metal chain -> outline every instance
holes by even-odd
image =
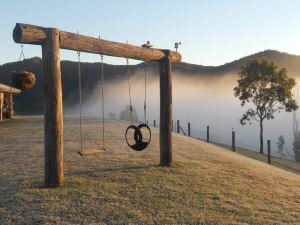
[[[24,52],[24,46],[25,45],[21,44],[21,52],[19,58],[19,62],[22,63],[22,58],[23,60],[23,64],[25,68],[25,70],[28,70],[28,66],[26,60]]]
[[[130,79],[129,66],[129,60],[130,59],[126,58],[127,69],[128,85],[129,91],[129,95],[130,111],[130,123],[133,124],[133,117],[132,119],[133,110],[132,106],[131,93]]]
[[[23,49],[24,47],[22,43],[21,46],[21,52],[19,57],[19,61],[22,61],[22,58],[25,59],[25,57]]]
[[[82,100],[81,85],[82,87],[81,82],[81,75],[80,58],[80,51],[77,51],[78,57],[78,81],[79,87],[78,85],[79,97],[79,111],[80,115],[79,113],[80,127],[80,149],[82,153],[83,150],[83,145],[82,128]]]
[[[146,125],[147,121],[146,107],[147,95],[147,61],[145,61],[145,67],[144,82],[144,86],[145,84],[144,91],[145,91],[144,96],[144,122]]]
[[[101,53],[101,91],[102,107],[102,147],[104,151],[105,147],[105,124],[104,117],[105,113],[104,96],[104,69],[103,60],[103,56]]]

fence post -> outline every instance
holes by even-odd
[[[207,126],[207,142],[209,143],[210,142],[209,135],[209,126]]]
[[[180,133],[180,122],[181,121],[177,120],[177,133]]]
[[[189,138],[191,135],[191,131],[190,122],[188,122],[188,134]]]
[[[268,164],[271,164],[271,147],[270,140],[267,140],[268,156]]]
[[[235,153],[236,148],[235,150],[235,131],[232,130],[232,149]]]
[[[174,121],[172,119],[172,132],[174,132]]]
[[[154,120],[154,124],[153,122],[154,127],[156,127],[156,120]]]

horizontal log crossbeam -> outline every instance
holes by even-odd
[[[117,57],[131,58],[132,59],[147,61],[158,61],[162,60],[165,56],[165,54],[162,50],[153,48],[146,48],[133,45],[115,42],[97,38],[90,37],[78,34],[63,31],[59,31],[59,46],[61,49],[65,49],[78,51],[105,55]],[[14,29],[13,34],[13,38],[16,43],[32,44],[37,45],[42,45],[45,43],[47,36],[46,32],[47,28],[32,25],[17,23]],[[181,55],[177,52],[171,51],[169,56],[172,64],[179,63],[181,60]]]

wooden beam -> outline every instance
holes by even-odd
[[[97,38],[95,38],[68,32],[60,31],[59,34],[59,42],[60,48],[84,52],[100,54],[118,57],[130,58],[133,59],[147,61],[158,61],[163,59],[165,55],[163,51],[158,49],[152,48],[145,48],[128,44],[120,43]],[[47,38],[46,32],[47,28],[26,24],[17,23],[14,29],[13,34],[14,42],[19,43],[42,45]],[[178,52],[170,51],[171,59],[171,63],[175,64],[181,62],[181,56]]]
[[[64,173],[63,150],[63,122],[62,99],[61,71],[60,60],[59,35],[59,30],[50,28],[45,30],[47,38],[44,42],[42,46],[43,69],[44,77],[44,137],[45,159],[45,187],[56,187],[64,185]]]
[[[7,85],[1,84],[0,85],[0,92],[5,93],[7,92],[12,93],[18,94],[21,93],[21,90],[18,89]]]
[[[159,65],[160,69],[160,166],[170,166],[172,159],[172,83],[171,60],[171,56],[170,51],[166,50],[165,53],[165,57],[161,60]]]

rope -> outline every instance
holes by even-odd
[[[144,122],[146,125],[147,121],[146,109],[147,93],[147,63],[145,60],[145,67],[144,82],[145,87],[144,90]]]
[[[21,51],[19,59],[19,61],[22,61],[22,58],[25,59],[25,57],[23,49],[24,47],[22,43],[21,46]]]
[[[26,60],[24,52],[24,47],[22,43],[21,45],[21,52],[19,58],[19,62],[22,63],[22,58],[23,60],[23,64],[25,68],[25,70],[28,70],[28,66]]]
[[[78,57],[78,78],[79,84],[78,88],[79,94],[79,112],[80,128],[80,149],[82,153],[83,150],[83,145],[82,128],[82,102],[81,85],[81,76],[80,59],[80,51],[77,51]]]
[[[102,148],[105,149],[105,134],[104,136],[105,132],[105,124],[104,117],[105,113],[104,96],[104,70],[103,59],[103,55],[101,55],[101,91],[102,107]]]
[[[126,58],[127,71],[128,83],[129,96],[130,110],[130,123],[133,124],[133,117],[132,119],[133,110],[132,106],[131,93],[130,79],[129,66],[129,60],[130,59]]]

